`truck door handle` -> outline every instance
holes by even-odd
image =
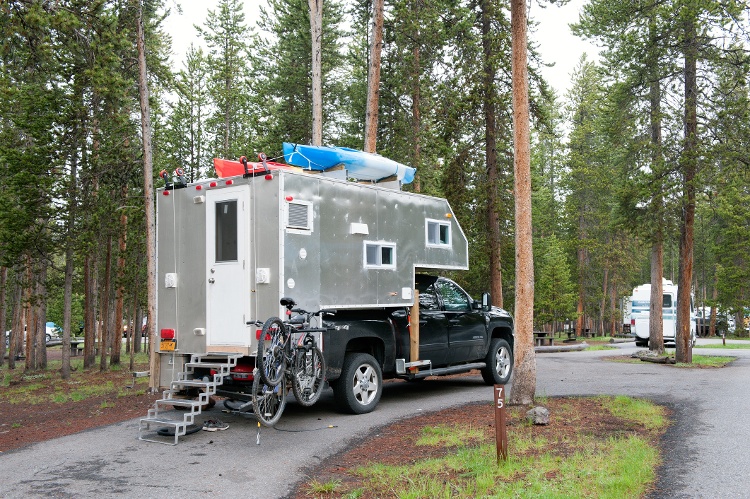
[[[214,283],[215,281],[216,280],[212,277],[208,279],[209,284],[210,283]]]

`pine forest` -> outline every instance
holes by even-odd
[[[85,367],[120,365],[128,351],[149,347],[139,341],[119,341],[125,329],[138,333],[149,314],[149,205],[165,180],[158,173],[183,169],[188,181],[213,177],[213,158],[256,158],[262,152],[275,161],[283,160],[281,142],[313,143],[313,44],[308,0],[263,0],[258,19],[246,19],[242,0],[221,0],[192,30],[195,40],[177,63],[164,24],[179,2],[160,0],[4,0],[0,2],[0,325],[10,340],[0,343],[0,364],[24,357],[26,370],[46,368],[45,324],[54,322],[67,338],[85,336]],[[558,95],[540,69],[549,64],[538,52],[532,8],[528,28],[528,81],[530,118],[535,330],[557,331],[567,327],[605,336],[622,333],[624,297],[656,276],[690,287],[696,307],[710,307],[733,318],[739,331],[750,308],[750,3],[746,0],[587,0],[572,33],[602,47],[598,59],[581,56],[565,95]],[[514,164],[510,2],[487,0],[385,0],[383,15],[376,152],[417,169],[416,179],[403,189],[448,199],[469,240],[470,270],[449,274],[475,298],[489,290],[494,304],[514,312],[515,280]],[[364,150],[374,5],[372,0],[324,0],[319,42],[322,103],[322,143]],[[557,9],[560,0],[539,0],[533,8]],[[94,343],[111,345],[96,354]]]

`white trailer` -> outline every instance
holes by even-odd
[[[636,287],[628,301],[629,310],[627,315],[630,319],[631,334],[635,337],[636,346],[648,346],[650,331],[649,321],[650,315],[651,283],[647,283]],[[662,286],[663,290],[662,305],[663,327],[663,337],[665,343],[675,343],[676,333],[677,298],[678,286],[663,277]],[[696,324],[692,298],[691,296],[690,315],[691,344],[695,343]]]

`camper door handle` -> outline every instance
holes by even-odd
[[[215,281],[216,280],[212,277],[208,279],[209,284],[210,283],[214,283]]]

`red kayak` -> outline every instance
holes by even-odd
[[[223,178],[243,175],[246,173],[244,164],[240,161],[227,160],[214,158],[214,166],[216,173],[219,178]],[[299,169],[285,164],[268,161],[265,162],[265,167],[263,161],[255,162],[251,162],[247,161],[247,173],[252,175],[256,174],[260,174],[268,170],[276,170],[281,169],[296,170]]]

